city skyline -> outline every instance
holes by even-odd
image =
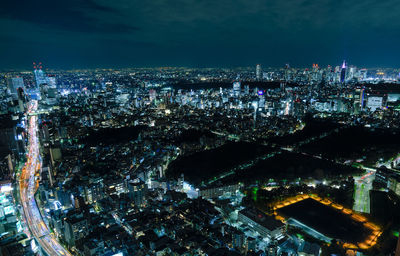
[[[218,0],[125,0],[109,1],[103,0],[37,1],[21,0],[2,3],[0,10],[0,196],[0,256],[11,256],[167,256],[211,255],[216,256],[257,256],[400,255],[400,68],[399,61],[400,26],[398,1],[356,0]]]
[[[241,255],[261,256],[271,252],[278,256],[309,254],[314,256],[341,255],[350,250],[365,255],[389,254],[394,251],[398,238],[400,194],[400,107],[399,70],[360,69],[345,61],[338,66],[328,68],[315,64],[309,69],[286,68],[266,69],[259,65],[241,69],[203,69],[189,68],[53,71],[42,70],[45,64],[37,61],[29,72],[1,72],[0,114],[0,222],[5,228],[2,251],[11,251],[16,242],[20,252],[6,255],[92,255]],[[30,246],[22,246],[25,239],[30,239]],[[192,239],[187,233],[196,234]]]
[[[252,66],[256,63],[266,66],[279,67],[288,63],[292,66],[304,67],[317,62],[321,66],[332,65],[344,59],[349,63],[364,67],[396,67],[399,54],[396,50],[400,38],[397,33],[400,23],[396,17],[398,8],[394,1],[359,1],[345,2],[328,0],[318,3],[306,1],[256,1],[250,2],[241,0],[234,3],[223,1],[214,2],[210,1],[178,1],[166,3],[159,1],[144,2],[136,1],[109,3],[102,1],[79,1],[59,2],[42,1],[38,3],[26,1],[16,3],[10,2],[5,4],[0,12],[0,22],[3,32],[0,43],[0,48],[9,50],[0,52],[0,57],[6,61],[1,62],[0,68],[28,69],[35,59],[58,69],[91,68],[153,67],[162,66],[211,67],[233,67]]]
[[[350,67],[354,67],[358,69],[369,70],[393,70],[391,71],[400,70],[400,66],[396,67],[374,66],[368,67],[361,65],[356,65],[352,63],[348,64],[347,60],[340,60],[333,63],[329,63],[325,65],[322,65],[317,62],[310,63],[306,65],[297,66],[293,66],[289,63],[285,63],[279,66],[269,66],[258,63],[253,63],[253,65],[239,66],[192,66],[176,66],[172,65],[158,66],[157,65],[151,66],[139,66],[113,67],[73,67],[63,68],[46,65],[49,63],[44,63],[35,61],[28,63],[26,67],[16,68],[0,68],[0,72],[19,72],[23,73],[32,72],[32,70],[42,70],[48,72],[75,71],[80,70],[84,70],[88,71],[93,70],[113,70],[146,69],[166,69],[170,68],[183,69],[194,69],[205,70],[209,69],[233,70],[237,69],[240,70],[249,69],[253,69],[256,74],[256,68],[260,66],[261,72],[283,69],[306,70],[311,70],[316,67],[318,70],[327,69],[331,68],[332,72],[337,68],[342,69],[342,65],[343,61],[346,62],[346,68]],[[37,63],[42,64],[41,68],[37,67]]]

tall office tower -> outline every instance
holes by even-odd
[[[262,76],[262,69],[260,64],[257,64],[256,67],[256,78],[257,80],[261,80]]]
[[[92,183],[86,187],[85,188],[85,199],[88,204],[90,204],[94,203],[103,198],[104,198],[104,187],[102,182],[94,182],[96,183]]]
[[[359,80],[366,80],[367,78],[367,71],[368,73],[367,69],[360,69],[359,72]]]
[[[136,207],[140,207],[146,204],[147,185],[144,182],[137,178],[138,179],[130,180],[128,183],[129,197],[132,201]]]
[[[352,79],[354,78],[357,71],[356,67],[352,66],[349,68],[348,77],[348,79]]]
[[[343,83],[345,82],[346,74],[346,67],[347,69],[346,63],[344,60],[341,68],[341,71],[340,82]]]
[[[247,95],[251,92],[250,91],[249,85],[245,85],[244,87],[244,91],[245,95]]]
[[[47,81],[50,86],[55,87],[57,86],[56,81],[56,77],[52,76],[48,76],[50,77],[47,77]]]
[[[64,232],[65,240],[69,246],[74,246],[76,242],[76,241],[80,240],[85,237],[89,234],[89,227],[87,219],[84,217],[82,213],[78,214],[75,214],[65,219],[64,224],[65,222],[65,228]]]
[[[290,66],[289,64],[285,64],[285,68],[284,79],[286,81],[290,80],[289,76],[290,70]]]
[[[18,88],[20,88],[24,89],[24,82],[22,77],[15,77],[13,78],[9,78],[7,81],[7,85],[9,90],[11,94],[17,96],[17,92]]]
[[[281,91],[285,91],[286,83],[287,82],[282,82],[281,81],[280,86]]]
[[[47,77],[42,69],[42,64],[40,61],[38,65],[35,64],[37,63],[33,63],[34,67],[34,73],[35,77],[36,85],[38,88],[41,84],[45,84],[48,83]]]
[[[150,89],[149,92],[149,97],[151,101],[155,99],[156,97],[156,91],[154,89]]]
[[[9,152],[11,151],[14,157],[18,159],[19,159],[23,158],[25,153],[24,144],[22,140],[22,137],[17,132],[16,125],[15,121],[13,121],[10,115],[1,115],[0,118],[0,150],[3,152]]]
[[[241,87],[241,83],[237,81],[233,83],[233,92],[235,96],[239,96],[240,95]]]

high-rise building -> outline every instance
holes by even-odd
[[[257,80],[261,80],[262,76],[262,69],[260,64],[257,64],[256,67],[256,78]]]
[[[52,87],[56,87],[57,85],[56,81],[56,77],[52,76],[48,76],[50,77],[47,77],[47,81],[50,86]]]
[[[104,188],[102,182],[95,182],[85,187],[85,192],[86,202],[90,204],[102,199],[104,196]]]
[[[282,238],[285,231],[285,225],[271,217],[256,209],[247,208],[242,210],[238,214],[238,221],[242,222],[243,224],[248,225],[250,229],[257,232],[262,236],[270,239],[274,239],[278,240]]]
[[[133,202],[135,206],[140,207],[144,205],[145,203],[147,188],[146,184],[144,182],[137,178],[128,182],[129,197]]]
[[[241,83],[237,81],[233,83],[233,93],[235,96],[239,96],[240,95],[241,87]]]
[[[381,108],[383,104],[383,97],[379,96],[369,96],[367,100],[367,107],[371,112],[375,112],[374,111]]]
[[[0,117],[0,150],[4,150],[6,152],[10,152],[14,155],[13,156],[19,159],[24,157],[25,149],[24,142],[23,144],[22,137],[17,133],[17,129],[15,125],[15,121],[13,121],[9,115],[3,115],[1,116]]]
[[[42,64],[40,61],[38,65],[35,64],[37,63],[33,63],[34,65],[34,77],[35,75],[36,86],[38,87],[42,84],[47,84],[48,82],[47,77],[42,69]]]
[[[7,82],[8,90],[10,91],[11,95],[17,96],[17,92],[18,88],[24,88],[24,82],[22,77],[12,77],[14,78],[9,78]]]
[[[154,89],[150,89],[149,92],[149,97],[150,101],[152,101],[156,99],[157,94],[155,90]]]
[[[345,82],[346,76],[346,70],[347,66],[345,61],[344,60],[341,68],[341,71],[340,82],[343,83]]]
[[[245,235],[242,231],[236,230],[232,233],[232,244],[234,248],[241,249],[244,247],[245,241]]]
[[[65,239],[69,246],[74,246],[77,240],[79,240],[87,236],[89,232],[88,224],[87,219],[82,215],[84,214],[75,214],[65,220]]]
[[[347,74],[348,79],[353,79],[355,76],[357,71],[356,67],[352,66],[349,68],[348,76]]]
[[[244,91],[245,95],[248,95],[250,93],[250,89],[249,85],[245,85],[244,87]]]
[[[246,252],[251,252],[251,251],[255,252],[256,250],[257,241],[256,239],[251,237],[247,237],[246,246]]]

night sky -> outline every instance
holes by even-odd
[[[300,67],[309,66],[313,63],[339,65],[344,58],[351,64],[366,67],[398,67],[400,56],[400,5],[398,0],[375,1],[371,0],[179,0],[129,0],[121,1],[101,0],[76,1],[42,0],[4,0],[0,7],[0,68],[30,68],[33,61],[42,61],[47,68],[140,67],[165,66],[217,67],[253,66],[257,63],[267,66],[279,67],[289,62],[291,66]]]

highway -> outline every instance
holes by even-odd
[[[25,220],[33,236],[47,255],[57,255],[70,256],[71,254],[58,242],[53,234],[52,235],[43,220],[35,200],[34,195],[38,185],[35,180],[35,174],[40,171],[41,164],[41,160],[39,152],[39,143],[37,135],[38,118],[37,115],[29,115],[37,111],[38,101],[32,101],[28,109],[28,128],[29,148],[27,157],[27,161],[23,167],[19,181],[20,195],[21,203],[23,207]]]

